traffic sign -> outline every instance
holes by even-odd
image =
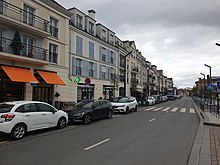
[[[213,88],[213,84],[207,84],[207,90],[212,90]]]

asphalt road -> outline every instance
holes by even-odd
[[[9,165],[17,164],[18,165],[93,165],[166,165],[186,165],[190,154],[199,123],[199,119],[195,111],[190,98],[184,98],[177,100],[163,103],[152,106],[145,107],[137,112],[126,114],[115,114],[112,119],[105,119],[93,122],[89,125],[71,125],[62,130],[52,129],[34,132],[28,135],[23,139],[19,141],[11,141],[7,139],[0,143],[0,164]]]

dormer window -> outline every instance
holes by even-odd
[[[89,33],[93,35],[94,35],[94,24],[91,22],[89,22]]]
[[[111,33],[110,35],[109,42],[112,46],[114,43],[114,37]]]
[[[101,39],[105,41],[106,41],[106,30],[102,29],[102,38]]]
[[[77,14],[77,21],[76,25],[79,29],[83,29],[83,17]]]

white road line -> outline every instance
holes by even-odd
[[[83,150],[85,151],[89,150],[93,148],[106,142],[110,140],[111,139],[106,139],[102,141],[93,145],[86,148]]]
[[[152,119],[147,122],[151,122],[157,119],[155,118]]]
[[[190,108],[190,113],[195,113],[195,112],[194,108]]]
[[[144,110],[145,111],[149,111],[157,107],[151,107]]]
[[[170,111],[172,112],[176,112],[178,108],[174,108]]]
[[[154,111],[158,111],[164,108],[162,107],[160,107],[153,110]]]
[[[164,112],[170,109],[170,107],[166,107],[166,108],[162,110]]]
[[[182,112],[186,112],[186,108],[183,108],[179,111]]]

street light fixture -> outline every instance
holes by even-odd
[[[130,55],[133,51],[129,51],[131,52],[128,52],[125,56],[124,70],[124,97],[126,97],[126,87],[127,79],[126,77],[127,73],[127,69],[126,71],[127,67],[127,62],[126,57]]]

